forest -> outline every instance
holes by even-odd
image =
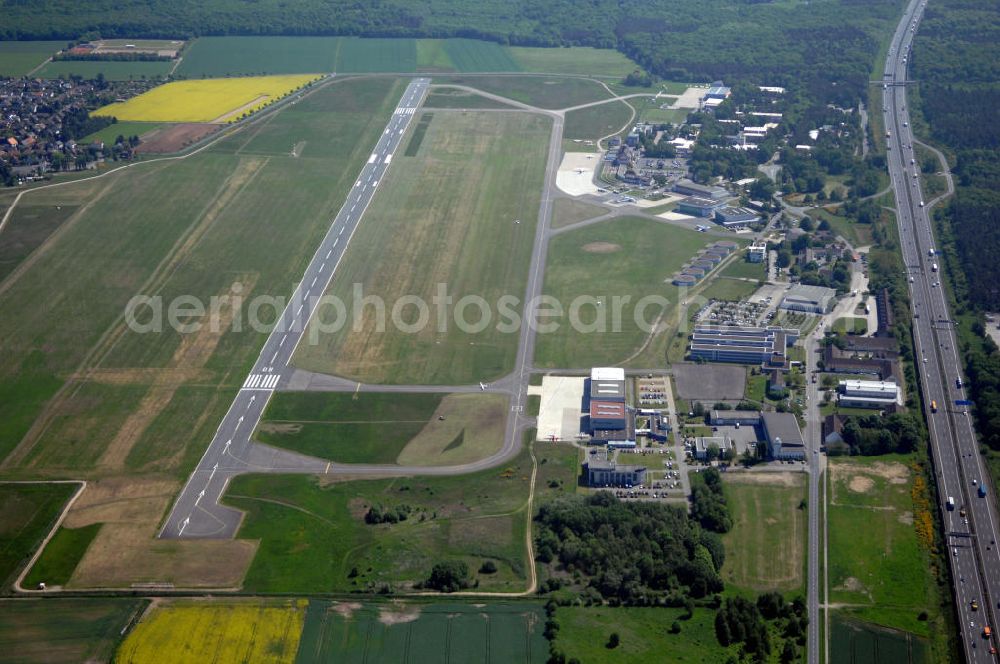
[[[766,79],[770,85],[802,86],[810,96],[847,106],[866,93],[871,63],[881,38],[891,30],[903,0],[698,0],[592,0],[583,4],[574,0],[550,0],[542,4],[526,0],[471,2],[467,0],[380,0],[361,4],[344,0],[305,0],[295,3],[273,0],[90,0],[84,3],[73,0],[0,0],[0,39],[74,39],[83,37],[188,38],[205,35],[343,35],[393,37],[469,37],[516,45],[543,46],[589,46],[618,49],[655,74],[673,80]]]

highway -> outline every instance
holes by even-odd
[[[242,517],[240,512],[223,506],[218,502],[230,479],[237,474],[254,471],[316,473],[328,472],[330,464],[311,458],[250,443],[251,437],[273,392],[288,381],[293,372],[289,362],[306,328],[318,299],[324,294],[367,208],[390,167],[392,159],[427,91],[431,79],[415,78],[408,85],[375,147],[298,284],[202,458],[177,499],[160,532],[160,538],[226,538],[235,536]]]
[[[996,636],[985,638],[984,627],[995,627],[1000,590],[1000,555],[997,550],[997,519],[994,489],[984,468],[968,407],[955,403],[966,398],[954,328],[945,292],[941,285],[929,210],[924,201],[906,101],[907,59],[926,0],[916,0],[909,5],[891,43],[885,67],[882,89],[887,131],[888,163],[898,211],[899,230],[914,316],[915,358],[928,419],[936,483],[951,571],[961,642],[967,662],[995,662]],[[985,490],[985,498],[978,494],[981,485]]]

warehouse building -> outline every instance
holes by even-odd
[[[760,412],[748,410],[711,410],[709,420],[711,426],[757,426],[760,422]]]
[[[880,408],[893,405],[902,405],[902,396],[900,388],[895,382],[859,380],[846,380],[838,382],[838,404],[847,407],[872,408]]]
[[[724,188],[716,186],[704,185],[699,184],[687,179],[682,178],[675,183],[672,188],[673,192],[686,196],[701,198],[705,198],[710,200],[719,201],[732,198],[732,195]]]
[[[791,413],[761,412],[762,431],[767,442],[770,457],[779,460],[801,460],[805,458],[805,444],[795,415]]]
[[[626,428],[626,407],[623,402],[615,401],[591,400],[590,405],[590,420],[592,429],[603,430],[622,430]]]
[[[780,309],[821,314],[828,313],[832,308],[835,302],[836,294],[835,290],[827,287],[796,284],[787,291],[780,305]]]
[[[593,459],[583,463],[583,470],[588,486],[593,487],[632,487],[644,484],[647,470],[646,466],[618,464],[615,460]]]
[[[712,217],[715,211],[725,206],[724,202],[708,198],[694,197],[692,196],[679,201],[675,210],[679,213],[704,218],[708,218]]]
[[[765,328],[728,326],[723,327],[703,326],[696,326],[692,334],[689,349],[690,358],[700,358],[710,361],[761,364],[771,367],[784,367],[787,363],[786,349],[795,343],[799,335],[799,330],[774,326]]]

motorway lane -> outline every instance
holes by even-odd
[[[935,245],[923,196],[912,149],[913,138],[906,109],[906,61],[925,1],[912,2],[893,40],[885,70],[883,92],[888,126],[892,134],[888,161],[898,206],[901,242],[909,279],[913,307],[917,362],[929,418],[932,451],[952,573],[962,645],[968,661],[996,661],[988,650],[997,644],[982,637],[984,625],[995,627],[996,601],[1000,600],[1000,558],[996,546],[996,515],[991,487],[985,499],[977,496],[974,481],[988,483],[968,409],[953,405],[955,400],[966,398],[960,383],[962,366],[944,290],[937,284],[940,275],[933,269]],[[951,510],[945,505],[949,496],[954,498],[956,508]],[[930,401],[937,403],[938,411],[931,414]],[[971,608],[973,599],[978,603],[978,611]]]
[[[201,460],[182,491],[160,533],[160,538],[228,538],[234,536],[241,520],[241,512],[217,504],[230,479],[239,473],[260,470],[323,473],[331,467],[326,462],[251,443],[251,436],[271,395],[288,380],[292,373],[289,362],[306,329],[317,301],[326,290],[366,209],[389,168],[393,157],[431,82],[426,78],[416,78],[409,83],[385,130],[321,243],[246,379]]]

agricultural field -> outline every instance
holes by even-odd
[[[922,664],[930,660],[927,642],[908,633],[842,618],[839,612],[834,612],[831,620],[830,657],[831,664],[853,664],[859,662],[874,664]]]
[[[82,662],[111,662],[124,629],[147,605],[147,600],[119,598],[47,598],[43,599],[0,599],[0,662],[15,664],[78,664]]]
[[[31,71],[43,63],[61,48],[65,47],[65,41],[0,41],[0,77],[14,77],[27,75]]]
[[[37,73],[38,77],[51,79],[78,76],[88,79],[94,79],[101,73],[109,81],[120,81],[138,79],[155,79],[166,77],[170,72],[175,63],[168,61],[79,61],[63,60],[46,63]]]
[[[597,82],[588,79],[559,77],[527,76],[452,75],[452,76],[434,76],[434,83],[462,85],[467,86],[545,109],[559,109],[610,98],[612,96],[604,86]]]
[[[76,205],[29,205],[21,204],[14,211],[0,236],[0,283],[12,272],[36,249],[40,246],[79,209]]]
[[[89,135],[80,140],[80,143],[103,142],[108,144],[112,144],[118,136],[124,136],[126,139],[132,136],[142,136],[162,127],[163,125],[159,123],[143,122],[118,122],[111,125]]]
[[[539,367],[597,366],[635,363],[641,366],[652,366],[649,362],[662,362],[662,347],[669,335],[664,329],[647,345],[648,332],[635,322],[636,303],[646,296],[657,296],[668,301],[666,309],[654,302],[642,313],[648,323],[653,323],[662,312],[667,323],[678,302],[678,288],[669,283],[670,276],[707,243],[703,234],[640,218],[625,217],[598,223],[558,235],[550,242],[543,293],[556,297],[566,312],[576,297],[598,297],[603,304],[583,306],[579,313],[582,331],[574,331],[565,315],[556,331],[538,334],[535,361]],[[630,301],[622,302],[619,329],[613,324],[615,296],[630,297]],[[603,319],[606,323],[602,332],[599,324]]]
[[[653,660],[682,664],[722,663],[728,661],[738,653],[737,645],[726,648],[720,646],[715,635],[714,622],[715,612],[710,609],[696,609],[690,620],[683,620],[685,610],[680,608],[598,607],[561,607],[555,612],[560,628],[554,646],[566,656],[588,664],[645,664]],[[611,632],[618,632],[621,644],[613,650],[606,647]],[[676,620],[682,629],[678,634],[670,634],[669,627]]]
[[[789,594],[804,593],[807,512],[799,506],[806,497],[806,475],[799,473],[726,473],[724,487],[733,521],[733,529],[723,537],[727,558],[721,574],[727,586],[754,592],[777,591]]]
[[[282,392],[272,398],[255,435],[261,442],[341,463],[376,463],[414,465],[447,465],[465,463],[487,457],[499,449],[503,441],[507,399],[498,395],[470,394],[433,394]]]
[[[500,664],[541,664],[548,659],[548,643],[542,634],[545,617],[540,604],[531,602],[475,604],[443,603],[430,604],[397,602],[381,604],[367,604],[315,600],[310,602],[296,660],[304,664],[323,661],[353,664],[368,662],[411,662],[417,664],[443,661],[460,662],[485,662]]]
[[[61,527],[49,542],[40,557],[24,579],[24,587],[33,588],[44,582],[48,586],[62,586],[68,582],[87,549],[101,528],[100,523],[73,529]]]
[[[850,617],[884,626],[908,631],[925,637],[936,627],[943,627],[943,618],[937,614],[937,601],[933,595],[935,583],[930,570],[929,555],[918,539],[917,525],[931,517],[914,516],[912,456],[893,456],[840,458],[830,459],[828,509],[830,598],[832,602],[851,604]],[[930,621],[917,620],[922,610],[930,613]]]
[[[449,62],[451,71],[464,72],[515,72],[521,68],[512,56],[510,49],[495,43],[469,39],[447,39],[443,40],[417,40],[418,70],[427,67],[434,69],[448,68],[448,64],[441,68],[444,61]],[[440,45],[440,51],[435,54],[435,48],[428,43],[437,41]],[[420,62],[422,51],[424,56],[431,55],[429,61]]]
[[[616,133],[622,130],[634,115],[633,111],[627,102],[612,102],[566,113],[564,131],[564,138],[571,139],[597,140]]]
[[[114,116],[120,121],[145,122],[208,122],[225,123],[260,109],[317,80],[315,75],[286,75],[276,76],[248,77],[233,79],[212,79],[170,82],[124,102],[112,103],[93,112],[94,116]]]
[[[411,141],[396,161],[366,213],[328,293],[348,305],[347,320],[338,322],[333,306],[319,308],[292,362],[299,368],[346,376],[367,383],[460,385],[493,378],[511,371],[516,353],[517,334],[506,329],[502,295],[518,298],[512,310],[520,310],[534,238],[550,124],[548,119],[525,113],[485,113],[447,114],[425,112],[413,133],[415,142],[421,129],[425,132],[417,147]],[[459,309],[459,304],[466,295],[484,298],[490,317],[476,304]],[[443,283],[454,305],[434,305]],[[360,297],[380,297],[385,307],[361,306]],[[422,324],[414,296],[426,303],[428,316]],[[468,323],[463,331],[455,321],[458,315]]]
[[[545,48],[530,47],[508,47],[507,49],[521,71],[554,74],[581,75],[587,76],[621,79],[640,67],[625,55],[615,50],[584,47]]]
[[[5,591],[12,583],[45,537],[49,533],[66,503],[79,487],[76,483],[0,483],[0,585]]]
[[[305,618],[307,604],[305,600],[270,601],[248,600],[210,601],[175,600],[162,601],[150,609],[121,645],[114,660],[123,664],[202,662],[258,662],[270,664],[290,664],[294,662]]]
[[[235,36],[231,37],[200,37],[188,46],[175,74],[191,79],[254,75],[321,74],[336,71],[337,52],[341,41],[339,37],[292,37],[264,36],[256,37]]]
[[[525,539],[527,500],[533,463],[525,450],[504,466],[466,475],[325,482],[322,478],[266,475],[241,476],[232,482],[223,501],[248,513],[237,537],[260,541],[258,552],[246,576],[244,587],[248,591],[275,592],[377,591],[385,585],[403,591],[426,578],[435,562],[456,558],[466,561],[482,591],[523,591],[527,582]],[[554,487],[538,483],[539,501],[575,485],[575,463],[557,463],[564,450],[538,450]],[[371,506],[392,510],[409,508],[407,519],[397,523],[365,524],[365,516]],[[490,575],[476,572],[485,560],[494,561],[499,571]]]

